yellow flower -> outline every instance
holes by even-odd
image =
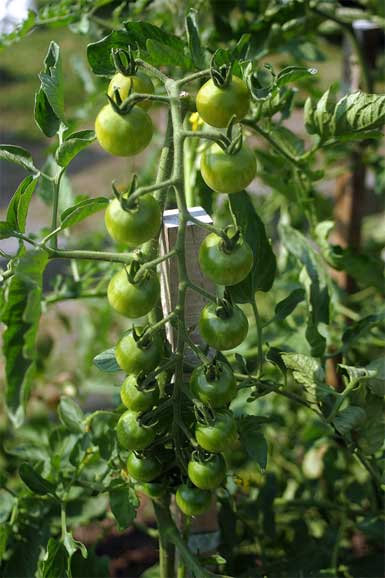
[[[203,122],[198,113],[199,112],[195,112],[191,114],[189,118],[189,122],[191,123],[193,132],[194,131],[198,131],[198,130],[202,125],[203,127]]]

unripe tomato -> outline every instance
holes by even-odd
[[[199,252],[199,264],[203,274],[210,280],[219,285],[232,286],[244,280],[250,272],[253,266],[253,254],[252,250],[246,241],[241,238],[231,250],[226,249],[223,239],[214,233],[210,233],[201,244]]]
[[[114,275],[110,280],[107,291],[107,297],[110,304],[117,312],[132,319],[144,316],[154,308],[160,296],[160,286],[156,272],[147,271],[134,283],[129,280],[127,270],[124,268]]]
[[[228,85],[224,87],[217,87],[211,78],[200,89],[197,94],[196,101],[197,110],[202,119],[209,125],[219,128],[223,128],[227,126],[231,118],[236,114],[237,120],[241,120],[247,113],[250,105],[250,94],[247,86],[243,80],[238,77],[233,75]]]
[[[138,199],[136,206],[127,211],[123,209],[118,199],[111,200],[106,210],[105,217],[105,222],[108,232],[112,238],[117,242],[126,244],[130,248],[134,248],[146,242],[154,237],[158,234],[161,223],[161,212],[159,204],[152,195],[146,195]]]
[[[200,366],[194,369],[190,382],[192,393],[204,404],[210,405],[214,408],[221,408],[226,406],[236,396],[236,382],[231,368],[226,364],[222,362],[218,362],[214,365],[208,366]]]
[[[109,104],[102,108],[97,117],[95,123],[95,131],[97,139],[101,147],[107,152],[115,156],[119,156],[126,157],[138,154],[146,148],[152,139],[153,131],[153,126],[150,116],[142,109],[135,105],[126,115],[121,115],[114,111],[111,105]]]
[[[210,508],[211,502],[211,493],[207,491],[194,487],[192,487],[182,484],[184,485],[179,486],[176,493],[176,502],[180,510],[187,516],[194,516],[202,514]]]
[[[124,335],[117,344],[115,351],[116,360],[120,368],[129,374],[137,375],[141,372],[148,373],[155,369],[161,359],[163,351],[163,345],[161,337],[158,333],[154,334],[144,345],[140,344],[135,340],[134,336],[131,332]],[[144,328],[136,326],[135,330],[139,334],[143,333]]]
[[[200,334],[207,344],[221,351],[236,348],[245,338],[248,331],[248,322],[247,318],[243,312],[237,305],[229,306],[227,312],[224,312],[224,308],[213,303],[204,306],[200,316],[199,325]]]
[[[138,421],[139,414],[130,410],[128,410],[122,414],[117,424],[117,436],[119,443],[123,448],[131,450],[142,450],[149,446],[154,441],[156,434],[154,430],[151,427],[140,425]]]
[[[230,448],[237,440],[237,432],[235,420],[232,413],[226,409],[215,413],[214,420],[208,424],[198,422],[195,427],[195,437],[200,446],[207,451],[213,453],[220,453]]]
[[[201,460],[193,458],[188,464],[188,476],[191,482],[200,489],[211,490],[218,488],[222,483],[226,474],[226,466],[223,457],[219,454],[214,454],[205,459]]]
[[[120,390],[120,396],[123,403],[130,410],[138,412],[144,412],[152,408],[159,400],[159,389],[156,383],[151,384],[151,386],[145,389],[139,389],[136,375],[129,375],[124,381]]]
[[[114,99],[114,91],[118,89],[121,100],[123,101],[132,93],[154,94],[154,86],[150,78],[146,75],[140,72],[136,72],[135,75],[130,76],[126,76],[119,72],[114,75],[109,84],[108,89],[108,95]],[[149,100],[144,100],[137,103],[142,109],[147,110],[151,107],[152,102]]]
[[[162,469],[161,465],[157,459],[153,456],[145,455],[140,456],[133,452],[128,455],[127,462],[127,471],[130,476],[136,480],[140,482],[151,482],[160,475]]]
[[[252,182],[256,174],[256,159],[253,151],[247,145],[242,145],[238,152],[231,154],[224,151],[218,144],[215,143],[205,150],[201,157],[200,169],[203,179],[210,188],[219,193],[230,194],[242,191]]]

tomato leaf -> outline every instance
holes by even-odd
[[[244,191],[230,196],[230,202],[231,210],[235,218],[237,225],[240,229],[245,239],[249,244],[253,251],[254,259],[253,269],[245,280],[238,284],[228,288],[232,299],[237,303],[246,303],[254,300],[255,291],[262,291],[266,292],[270,290],[274,281],[276,269],[276,259],[266,234],[264,225],[256,212],[248,194]]]
[[[257,416],[246,416],[239,421],[239,432],[242,445],[251,459],[256,462],[257,462],[262,472],[266,469],[268,453],[268,448],[266,440],[263,434],[260,430],[260,422]]]
[[[278,75],[276,80],[276,84],[280,87],[287,84],[295,81],[300,80],[311,78],[318,73],[317,69],[313,68],[308,68],[300,66],[288,66],[283,69]]]
[[[344,332],[342,337],[343,349],[346,350],[351,347],[352,343],[358,339],[370,329],[373,327],[380,325],[385,321],[385,312],[382,313],[370,315],[357,321],[350,324]]]
[[[92,130],[83,130],[72,134],[64,140],[64,142],[60,145],[56,151],[55,155],[58,165],[62,167],[66,167],[79,152],[80,152],[95,140],[95,132]]]
[[[39,76],[41,84],[35,99],[35,120],[42,132],[48,137],[54,136],[60,128],[61,122],[64,122],[64,99],[63,82],[61,66],[60,48],[55,42],[51,42],[45,59],[43,69]]]
[[[35,342],[41,311],[42,275],[48,260],[47,252],[39,250],[33,250],[24,254],[18,261],[15,268],[15,273],[9,281],[6,301],[2,313],[2,320],[7,327],[3,337],[3,350],[5,358],[6,387],[5,397],[10,417],[19,426],[24,416],[24,406],[29,395],[30,384],[35,370],[36,349]]]
[[[106,373],[111,373],[121,371],[121,369],[117,363],[115,356],[115,351],[113,347],[99,354],[94,357],[93,362],[96,367],[102,371]]]
[[[304,289],[300,288],[296,288],[284,299],[277,304],[275,308],[275,318],[281,321],[290,315],[295,309],[299,303],[303,302],[306,296]]]
[[[58,415],[60,420],[65,427],[70,431],[74,433],[82,433],[84,430],[83,422],[84,418],[84,414],[80,408],[73,399],[63,396],[60,400],[58,411]]]
[[[368,387],[374,395],[381,397],[385,395],[385,356],[383,356],[370,362],[366,367],[366,369],[371,371],[375,370],[376,374],[365,382]]]
[[[121,531],[126,529],[132,523],[135,518],[137,508],[139,504],[139,501],[133,489],[127,486],[111,488],[109,492],[109,497],[111,509],[117,523],[118,529]]]
[[[7,221],[0,221],[0,239],[5,239],[13,236],[14,232],[14,230]]]
[[[360,407],[356,406],[349,406],[338,413],[337,417],[334,419],[333,424],[339,433],[344,436],[351,432],[351,430],[355,429],[364,422],[366,418],[366,414],[364,410]]]
[[[39,495],[54,494],[55,489],[53,484],[49,481],[44,478],[31,466],[27,463],[22,463],[19,469],[19,475],[22,480],[32,492]]]
[[[329,324],[329,309],[330,303],[326,272],[320,259],[307,239],[298,231],[287,225],[280,225],[280,231],[282,242],[286,249],[295,256],[304,268],[301,274],[301,280],[303,283],[306,291],[309,315],[307,323],[306,338],[310,345],[312,354],[315,357],[322,356],[325,350],[326,344],[326,340],[319,331],[319,323]]]
[[[28,171],[28,172],[37,173],[38,169],[34,165],[32,157],[30,153],[25,149],[21,147],[12,145],[2,144],[0,147],[0,159],[15,163]]]
[[[99,211],[107,206],[109,202],[109,198],[99,197],[101,198],[86,199],[67,209],[61,214],[61,228],[64,229],[78,223],[86,218],[91,215]]]
[[[39,575],[42,578],[62,578],[68,576],[69,556],[63,543],[55,538],[50,538],[48,542],[46,553],[41,563]]]
[[[192,60],[196,68],[200,69],[204,69],[207,65],[207,61],[205,53],[201,43],[196,17],[197,11],[191,8],[188,13],[186,17],[186,30],[189,48]]]
[[[25,231],[26,222],[29,205],[34,191],[38,181],[37,177],[27,176],[21,183],[12,198],[8,206],[6,219],[9,225],[15,230],[24,233]]]

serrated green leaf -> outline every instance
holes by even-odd
[[[365,380],[371,377],[374,377],[376,373],[375,370],[371,370],[366,368],[360,367],[350,366],[342,364],[337,364],[341,372],[348,376],[349,382],[356,381]]]
[[[44,478],[31,466],[27,463],[25,463],[20,465],[19,471],[19,475],[22,480],[32,492],[39,495],[54,494],[55,488],[53,484],[49,481]]]
[[[38,180],[36,177],[31,176],[27,176],[21,183],[14,194],[8,206],[6,220],[13,230],[24,233],[25,229],[29,205],[34,191],[36,187]]]
[[[67,209],[61,214],[61,228],[64,229],[80,222],[89,216],[99,211],[107,206],[109,202],[108,198],[100,197],[98,198],[86,199]]]
[[[242,445],[251,459],[256,462],[257,462],[262,472],[264,472],[266,468],[268,455],[268,448],[266,440],[263,434],[260,430],[260,423],[257,416],[247,416],[239,421],[239,433]]]
[[[14,230],[7,221],[0,221],[0,239],[5,239],[13,236]]]
[[[314,68],[308,68],[300,66],[288,66],[283,69],[278,75],[276,81],[277,85],[280,87],[289,83],[313,77],[315,75],[319,72]]]
[[[364,422],[366,418],[366,414],[364,410],[360,407],[356,406],[349,406],[338,413],[337,417],[334,419],[333,423],[335,427],[340,434],[344,436],[348,434],[359,426]]]
[[[275,318],[281,321],[287,317],[294,311],[298,304],[304,301],[306,296],[305,290],[300,288],[296,288],[284,299],[277,304],[275,308]]]
[[[135,518],[137,508],[139,504],[139,501],[133,489],[129,486],[123,486],[125,487],[114,488],[109,491],[109,497],[111,509],[117,523],[119,530],[124,530],[128,528]]]
[[[385,395],[385,356],[383,356],[370,362],[366,367],[367,370],[376,372],[375,376],[367,380],[366,384],[373,394],[380,397]]]
[[[309,313],[307,322],[306,337],[311,347],[312,355],[316,357],[322,356],[325,350],[326,344],[326,339],[320,334],[318,325],[321,323],[329,324],[329,308],[330,302],[326,274],[324,267],[319,257],[315,252],[310,243],[300,232],[287,225],[280,225],[280,231],[282,242],[286,249],[296,257],[303,265],[306,276],[301,275],[301,279],[304,284],[307,296],[308,309]]]
[[[84,418],[84,414],[80,408],[72,398],[66,397],[62,397],[59,404],[58,409],[58,413],[60,420],[65,427],[70,431],[74,433],[82,433],[84,430],[83,422]]]
[[[78,153],[79,153],[95,140],[95,132],[92,130],[84,130],[72,134],[64,140],[64,142],[57,148],[55,155],[58,165],[62,167],[66,167]]]
[[[196,68],[200,69],[204,69],[207,65],[206,59],[205,52],[201,44],[200,36],[196,18],[197,13],[195,9],[190,9],[186,17],[186,29],[188,44],[192,60]]]
[[[61,67],[60,48],[55,42],[51,42],[45,59],[43,69],[39,76],[41,84],[35,98],[35,120],[45,136],[50,137],[54,136],[58,131],[62,122],[64,122],[64,102],[63,81]]]
[[[102,371],[106,373],[111,373],[121,371],[121,369],[117,363],[115,355],[115,351],[113,347],[109,349],[104,351],[94,357],[93,362],[96,367]]]
[[[0,159],[17,164],[28,171],[33,173],[37,173],[38,169],[34,165],[32,157],[30,153],[22,147],[11,145],[2,144],[0,147]]]
[[[276,365],[283,375],[285,386],[287,385],[287,375],[286,366],[282,358],[282,354],[281,353],[278,349],[274,347],[270,347],[266,355],[266,359],[272,363],[272,364]]]
[[[41,563],[39,576],[42,578],[69,578],[68,570],[69,564],[69,557],[64,545],[61,541],[50,538],[48,544],[45,556]]]
[[[343,347],[344,351],[350,347],[351,347],[352,343],[358,339],[363,335],[371,328],[380,325],[385,322],[385,313],[380,313],[371,315],[350,324],[344,332],[342,337]]]
[[[271,128],[271,132],[274,139],[286,153],[290,156],[294,158],[301,156],[304,152],[304,141],[298,137],[290,130],[286,127],[282,126],[274,125]]]
[[[384,417],[384,404],[382,399],[381,403],[376,395],[367,394],[363,408],[366,415],[366,421],[360,425],[358,433],[357,442],[359,447],[365,455],[373,454],[378,451],[383,447],[384,441],[385,422]]]
[[[41,311],[42,275],[48,260],[47,252],[35,249],[24,254],[17,262],[14,274],[9,282],[7,296],[2,314],[2,321],[7,327],[3,336],[3,352],[5,357],[6,389],[5,397],[10,417],[17,424],[21,423],[24,413],[24,406],[29,395],[30,385],[35,368],[36,350],[35,342]]]
[[[257,214],[251,201],[247,193],[244,191],[230,197],[230,203],[232,212],[235,217],[237,225],[242,232],[244,238],[253,250],[254,258],[254,262],[252,270],[246,279],[242,282],[228,288],[232,298],[237,303],[245,303],[254,301],[255,291],[269,291],[273,284],[276,271],[276,259],[269,241],[266,235],[265,228],[263,223]]]

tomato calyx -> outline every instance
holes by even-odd
[[[220,244],[220,248],[223,252],[227,254],[231,254],[237,246],[237,245],[241,244],[242,240],[241,236],[241,232],[237,227],[236,229],[231,225],[227,226],[223,232],[224,234]]]
[[[129,198],[135,191],[137,187],[137,176],[138,175],[134,174],[132,179],[128,190],[123,192],[118,190],[115,180],[112,184],[112,187],[114,195],[119,202],[123,210],[127,212],[132,213],[139,210],[139,200],[137,199],[133,201]]]
[[[134,340],[139,348],[143,350],[149,349],[152,343],[152,339],[151,335],[147,331],[148,327],[144,327],[142,332],[138,332],[134,325],[133,327],[132,325],[132,335]]]
[[[224,320],[229,319],[233,316],[233,308],[230,302],[225,299],[224,299],[219,300],[218,298],[217,303],[217,307],[215,311],[216,315],[220,318]]]
[[[120,48],[113,48],[111,51],[111,57],[117,72],[119,72],[125,76],[131,76],[135,74],[137,70],[137,65],[130,46],[129,45],[127,50]]]
[[[217,381],[219,380],[222,372],[223,371],[221,366],[214,357],[212,362],[206,365],[205,364],[204,370],[205,376],[208,382],[212,382]]]
[[[142,371],[143,372],[140,372],[136,378],[136,386],[139,391],[148,392],[154,390],[157,386],[157,382],[155,378],[151,374],[147,375]]]
[[[229,84],[231,80],[233,63],[218,65],[216,62],[218,55],[219,51],[217,50],[213,55],[211,59],[210,66],[210,75],[212,80],[216,87],[221,88],[226,88]]]

